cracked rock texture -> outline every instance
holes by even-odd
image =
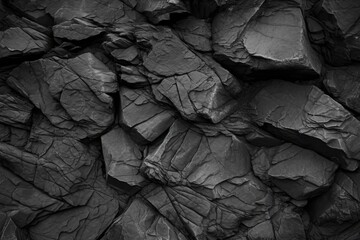
[[[355,0],[67,0],[0,0],[0,240],[274,240],[360,240],[360,3]]]

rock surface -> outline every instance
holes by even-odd
[[[218,13],[214,18],[212,26],[214,55],[223,64],[227,65],[238,75],[255,73],[260,74],[271,74],[275,76],[285,78],[290,72],[299,74],[301,79],[317,77],[321,71],[321,63],[317,55],[311,47],[307,36],[305,22],[302,15],[301,8],[289,2],[279,1],[270,1],[258,0],[256,1],[239,1],[236,5],[231,5]]]
[[[360,240],[360,96],[360,4],[353,0],[240,0],[30,0],[0,0],[0,240],[235,240]]]

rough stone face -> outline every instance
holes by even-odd
[[[123,189],[129,189],[133,188],[138,189],[143,186],[146,185],[147,181],[142,175],[140,175],[139,169],[142,162],[142,153],[139,147],[122,128],[116,127],[109,132],[105,134],[101,137],[102,147],[107,175],[107,182],[111,185],[118,188]]]
[[[335,181],[330,190],[317,197],[310,201],[309,206],[309,214],[311,215],[313,223],[319,227],[319,231],[322,235],[329,236],[335,236],[340,232],[350,226],[354,223],[358,222],[360,210],[359,199],[359,172],[349,173],[340,171],[336,176]]]
[[[179,21],[174,25],[174,28],[179,35],[182,40],[198,51],[205,52],[212,51],[211,32],[211,25],[208,21],[200,19],[193,17],[189,17]]]
[[[0,122],[10,125],[14,126],[23,127],[27,127],[24,125],[29,125],[31,118],[32,111],[34,107],[27,99],[21,96],[8,87],[4,82],[0,82]]]
[[[86,132],[87,136],[92,136],[100,133],[110,126],[114,120],[113,111],[113,99],[107,94],[116,92],[118,88],[115,74],[110,71],[107,66],[90,53],[85,53],[75,58],[64,60],[56,57],[28,62],[22,64],[11,72],[7,81],[10,86],[29,99],[48,119],[55,126],[66,130],[70,129],[79,128]]]
[[[215,57],[224,65],[229,67],[234,72],[240,75],[244,73],[250,73],[254,72],[260,74],[267,74],[271,73],[278,77],[286,77],[290,73],[299,73],[300,78],[314,78],[320,75],[321,69],[321,62],[309,43],[306,31],[306,27],[300,7],[283,1],[270,1],[259,0],[255,1],[240,1],[237,5],[232,5],[219,12],[215,17],[212,24],[213,42],[213,46],[215,53]]]
[[[39,56],[45,53],[49,50],[51,45],[49,37],[42,33],[30,28],[12,27],[0,32],[0,61],[4,62],[9,60],[25,58],[23,57]]]
[[[264,181],[269,181],[279,188],[289,194],[292,198],[300,200],[315,196],[329,188],[333,181],[337,165],[312,151],[304,149],[292,144],[284,144],[278,147],[260,149],[252,159],[252,164],[254,172]]]
[[[147,16],[149,20],[153,23],[158,23],[165,20],[170,20],[171,14],[178,13],[186,13],[188,12],[185,5],[184,4],[181,0],[156,0],[152,1],[142,0],[137,0],[135,4],[135,9],[140,12]]]
[[[8,217],[6,213],[0,212],[0,239],[3,240],[29,240],[27,232],[19,228],[13,221],[9,215]]]
[[[330,0],[316,2],[310,10],[310,15],[320,23],[324,37],[322,42],[319,43],[315,42],[313,43],[320,45],[324,57],[331,65],[340,66],[351,64],[351,61],[359,61],[360,59],[359,55],[360,51],[360,24],[359,20],[360,14],[358,10],[360,6],[360,2],[348,0],[344,1]],[[313,22],[308,25],[313,26]]]
[[[131,135],[140,143],[148,143],[153,141],[165,132],[170,127],[174,120],[174,113],[167,108],[159,106],[155,101],[149,92],[144,89],[131,89],[123,87],[120,91],[120,99],[121,105],[119,123],[130,130]]]
[[[86,0],[0,0],[0,240],[289,240],[360,240],[360,169],[360,84],[360,6],[357,0]]]
[[[193,128],[178,120],[173,124],[163,142],[159,147],[148,155],[145,159],[142,167],[142,171],[151,178],[156,179],[164,183],[175,185],[181,184],[206,187],[212,189],[218,184],[224,181],[238,176],[240,177],[246,175],[250,170],[250,157],[246,147],[246,144],[240,141],[234,136],[229,136],[221,135],[213,137],[207,137],[202,134],[199,129]]]
[[[143,200],[139,198],[135,198],[126,210],[120,217],[115,220],[113,224],[102,239],[103,240],[129,239],[150,239],[155,238],[167,240],[186,240],[185,236],[176,229],[167,219],[163,217],[159,214],[148,204]]]
[[[54,26],[53,29],[54,37],[57,38],[61,39],[65,39],[69,41],[80,41],[89,39],[89,38],[97,36],[104,32],[104,29],[93,24],[85,19],[72,18],[74,19],[67,21],[66,21]]]
[[[160,93],[170,100],[184,118],[194,121],[200,121],[204,118],[216,123],[220,121],[232,112],[236,106],[235,97],[240,94],[242,87],[240,83],[232,75],[211,59],[191,51],[179,38],[174,35],[170,29],[164,28],[155,28],[148,25],[140,25],[135,32],[137,42],[147,48],[151,47],[143,56],[143,66],[151,73],[162,77],[163,79],[157,88]],[[150,77],[150,82],[156,82],[156,79],[152,80]]]
[[[44,0],[39,0],[28,2],[24,2],[20,0],[5,0],[6,3],[12,8],[22,13],[26,17],[43,25],[48,26],[53,25],[53,23],[60,23],[77,17],[81,18],[82,17],[87,18],[102,24],[118,24],[136,21],[142,17],[125,4],[123,2],[114,0],[96,1],[84,0],[86,1],[78,0],[62,0],[58,1]]]
[[[348,67],[341,67],[327,70],[325,78],[323,82],[330,95],[331,95],[337,100],[345,106],[359,114],[360,112],[360,96],[359,92],[360,84],[360,65],[359,64],[355,65],[352,65]]]
[[[360,122],[338,103],[323,92],[318,88],[314,86],[299,85],[283,81],[273,81],[270,83],[266,83],[264,87],[260,89],[252,101],[251,104],[254,110],[254,120],[277,136],[305,147],[312,149],[344,167],[353,170],[357,168],[360,157],[359,133],[360,127]]]

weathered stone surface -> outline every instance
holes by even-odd
[[[301,79],[318,77],[321,71],[321,63],[317,55],[311,47],[307,36],[305,22],[300,7],[283,1],[270,1],[258,0],[256,1],[241,1],[234,6],[230,6],[216,15],[212,25],[213,46],[216,58],[235,73],[240,75],[244,73],[272,74],[278,77],[286,77],[290,72],[300,74]]]
[[[80,18],[82,17],[87,18],[102,24],[118,24],[137,21],[142,19],[142,17],[121,1],[114,0],[96,1],[84,0],[86,1],[78,0],[62,0],[58,1],[44,0],[37,0],[29,2],[24,2],[20,0],[6,0],[6,3],[12,8],[22,13],[26,17],[30,18],[30,19],[46,26],[54,25],[52,23],[60,23],[72,19],[76,17]]]
[[[136,2],[135,9],[140,12],[147,16],[150,21],[154,23],[158,23],[165,20],[170,20],[170,18],[171,14],[178,13],[186,13],[188,12],[185,5],[184,4],[181,0],[155,0],[151,1],[143,0],[137,0]]]
[[[343,1],[331,0],[318,1],[311,9],[310,13],[321,25],[325,36],[322,43],[313,42],[321,46],[324,57],[331,65],[340,66],[350,64],[352,60],[359,61],[360,59],[360,24],[359,20],[360,14],[358,10],[360,7],[360,2],[348,0]]]
[[[196,50],[204,52],[212,51],[211,34],[211,25],[208,21],[200,19],[193,17],[189,17],[179,21],[174,25],[174,28],[184,42],[188,44]]]
[[[66,21],[54,26],[53,29],[53,33],[55,38],[64,39],[70,41],[79,41],[86,40],[92,37],[98,36],[99,35],[105,31],[104,29],[93,24],[89,21],[85,19],[75,18],[72,19],[68,21]]]
[[[322,92],[321,90],[314,86],[299,85],[283,81],[274,81],[266,83],[264,87],[260,89],[251,103],[254,113],[254,119],[259,125],[264,127],[275,135],[284,139],[305,147],[309,148],[327,157],[344,168],[355,170],[360,159],[360,151],[359,138],[360,122],[338,103]]]
[[[149,239],[186,240],[359,240],[360,217],[359,171],[360,151],[360,100],[359,93],[360,27],[359,2],[351,0],[151,0],[0,0],[0,240],[138,240]]]
[[[200,129],[193,128],[180,120],[177,120],[170,129],[162,144],[145,158],[143,165],[141,169],[150,178],[155,179],[161,182],[176,185],[180,184],[185,185],[200,186],[212,189],[218,184],[226,180],[246,175],[250,170],[250,157],[245,143],[241,141],[234,136],[229,136],[221,135],[213,137],[207,137],[201,133]]]
[[[158,213],[150,206],[145,201],[140,198],[135,198],[132,202],[122,215],[115,220],[113,224],[108,230],[102,240],[132,239],[152,239],[177,240],[186,240],[185,236],[181,233],[165,218]]]
[[[32,111],[34,107],[27,99],[21,96],[8,87],[4,82],[0,82],[0,122],[10,125],[20,127],[26,128],[26,125],[29,125],[31,118]]]
[[[139,190],[142,186],[146,185],[147,181],[144,177],[140,175],[139,169],[142,162],[142,153],[139,147],[129,136],[124,130],[118,127],[116,127],[101,137],[102,147],[107,175],[107,182],[112,186],[122,189],[128,189],[129,193],[132,190]]]
[[[13,221],[10,216],[6,216],[8,215],[0,211],[0,239],[3,240],[29,240],[28,235],[26,231],[19,228]]]
[[[323,82],[330,95],[332,96],[341,103],[350,109],[354,111],[360,115],[360,95],[359,91],[360,87],[360,64],[355,64],[357,65],[353,65],[346,67],[342,67],[330,69],[326,72],[325,78]]]
[[[120,115],[120,125],[121,125],[130,130],[130,134],[140,143],[148,143],[153,141],[166,131],[170,127],[174,120],[174,113],[170,110],[157,104],[149,92],[144,89],[131,89],[122,87],[120,91],[120,100],[121,104]]]
[[[66,205],[65,203],[57,200],[48,196],[30,184],[14,174],[0,166],[1,193],[0,198],[1,205],[0,206],[0,211],[5,212],[11,215],[14,222],[20,227],[24,227],[29,224],[35,219],[63,209]]]
[[[19,147],[23,147],[26,145],[29,135],[29,131],[25,129],[13,127],[5,124],[0,124],[0,142],[8,143],[8,144]]]
[[[12,27],[0,32],[0,61],[3,62],[16,59],[18,60],[25,57],[40,56],[49,50],[51,46],[50,38],[44,34],[37,31],[33,29],[29,28]]]
[[[295,212],[291,206],[289,206],[282,208],[282,209],[272,216],[272,219],[273,227],[276,239],[287,239],[302,240],[306,239],[306,235],[303,222],[301,217],[299,213]]]
[[[271,197],[262,184],[259,184],[250,177],[227,182],[222,186],[212,192],[204,193],[198,192],[188,187],[183,186],[163,187],[150,186],[142,192],[143,195],[156,209],[190,238],[203,239],[207,237],[218,239],[223,239],[233,235],[238,231],[239,223],[248,220],[249,225],[254,224],[254,220],[263,218],[271,203]],[[245,191],[251,191],[255,194],[244,196]],[[241,186],[240,190],[237,186]]]
[[[278,147],[268,148],[261,148],[255,155],[252,160],[252,164],[255,175],[259,176],[261,180],[267,182],[269,181],[287,193],[293,198],[299,200],[306,199],[322,193],[332,184],[337,166],[337,165],[312,151],[304,149],[292,144],[284,144]]]
[[[36,107],[38,107],[54,126],[68,130],[76,128],[80,128],[86,132],[87,136],[93,136],[100,133],[110,126],[114,120],[113,105],[113,99],[107,94],[117,92],[117,87],[116,76],[103,63],[90,53],[86,53],[74,58],[65,60],[55,57],[23,63],[12,71],[7,81],[9,85],[28,98]]]
[[[309,206],[309,213],[313,223],[319,227],[319,232],[326,237],[336,236],[340,232],[353,224],[359,222],[360,212],[360,206],[359,202],[360,198],[359,191],[359,172],[352,173],[340,171],[336,176],[335,181],[330,190],[310,201]]]
[[[3,182],[6,199],[1,200],[7,212],[14,212],[18,215],[16,223],[22,226],[35,221],[30,228],[29,232],[32,239],[96,239],[109,226],[116,215],[120,204],[119,200],[114,199],[115,195],[106,185],[97,159],[100,155],[93,146],[89,148],[74,139],[54,139],[47,136],[29,143],[28,149],[35,154],[21,150],[3,143],[0,146],[0,152],[3,164],[25,180],[20,181],[18,177],[9,173],[4,169],[4,173],[9,183]],[[18,199],[29,190],[33,194],[25,200]],[[73,217],[78,223],[76,228],[69,222]],[[17,204],[13,210],[15,201],[21,201]],[[18,196],[14,195],[13,191],[19,192]],[[16,208],[22,209],[18,214]],[[10,180],[15,181],[11,185]],[[41,218],[44,214],[47,218]]]
[[[157,88],[159,92],[171,101],[184,118],[194,121],[199,121],[204,118],[216,123],[231,113],[236,106],[235,98],[241,92],[242,88],[241,84],[232,75],[211,59],[193,52],[172,33],[170,29],[164,28],[157,28],[147,25],[140,25],[135,32],[137,42],[147,48],[151,48],[143,54],[143,66],[150,72],[158,76],[162,76],[163,80]],[[157,80],[152,81],[150,77],[150,83]]]

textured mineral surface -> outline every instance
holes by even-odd
[[[360,238],[360,0],[48,0],[0,0],[0,240],[356,240]]]

